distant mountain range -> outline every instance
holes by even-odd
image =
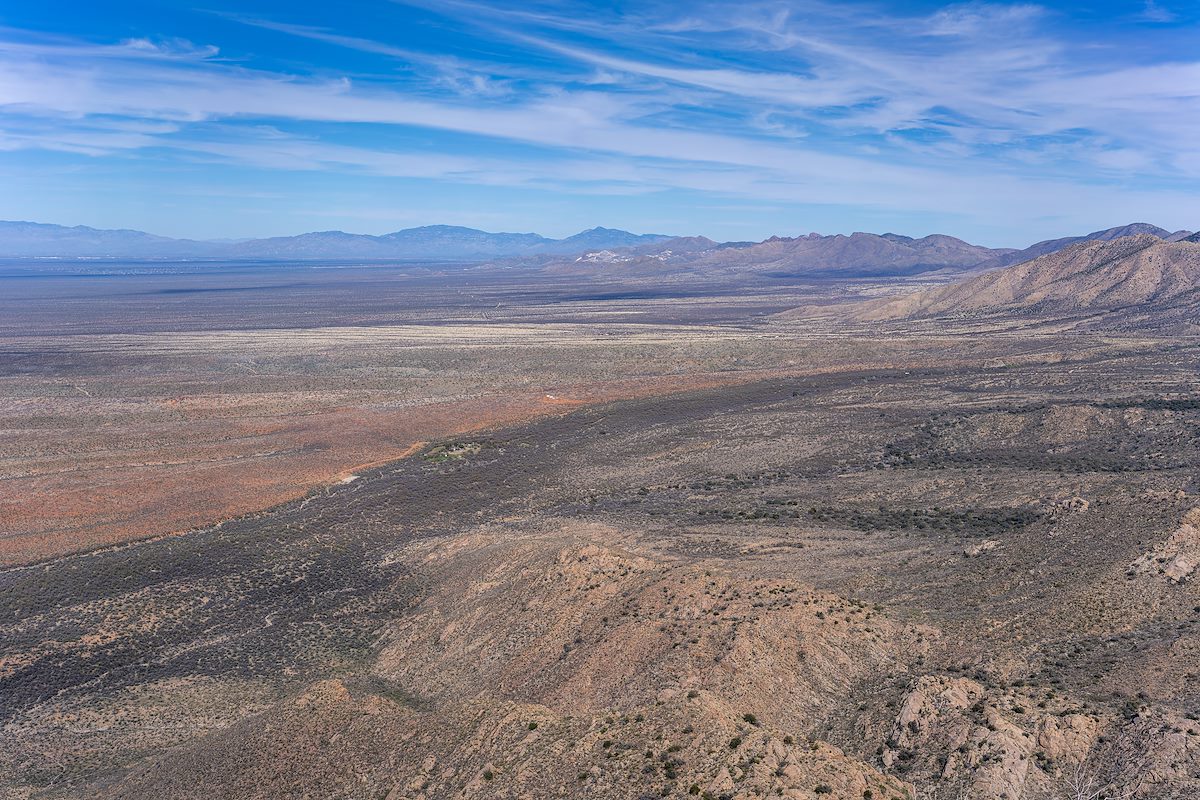
[[[1172,240],[1149,232],[1129,236],[1080,241],[1059,250],[1010,267],[986,273],[968,280],[903,297],[866,303],[852,315],[861,320],[874,321],[946,318],[977,319],[1019,316],[1044,321],[1069,320],[1076,327],[1187,333],[1200,333],[1200,234]]]
[[[620,230],[597,227],[563,239],[553,239],[530,233],[492,233],[464,227],[437,225],[406,229],[379,236],[330,231],[233,242],[174,239],[132,230],[104,230],[81,226],[72,227],[28,222],[0,222],[0,257],[63,258],[222,258],[324,260],[351,259],[422,259],[442,261],[472,261],[529,255],[575,254],[592,249],[635,247],[668,240],[670,236],[651,234],[639,235]]]
[[[985,248],[940,233],[918,238],[891,233],[881,234],[822,235],[815,233],[793,238],[773,237],[762,242],[733,242],[720,244],[701,237],[678,238],[632,248],[590,251],[571,259],[550,260],[543,268],[558,273],[599,274],[630,279],[638,278],[663,279],[690,275],[700,277],[732,276],[823,279],[836,278],[878,278],[924,274],[967,275],[1003,268],[1086,241],[1108,241],[1134,234],[1150,235],[1164,241],[1177,241],[1189,235],[1187,231],[1172,232],[1144,223],[1137,223],[1083,235],[1041,242],[1022,250]]]
[[[780,278],[876,277],[909,275],[947,269],[957,271],[969,268],[1012,252],[973,245],[953,237],[935,234],[918,239],[891,233],[880,235],[860,232],[849,235],[822,235],[815,233],[796,238],[773,237],[761,242],[742,242],[719,244],[703,238],[675,239],[630,250],[586,253],[574,261],[548,265],[547,269],[559,272],[595,272],[599,264],[607,264],[609,273],[640,276],[663,275],[681,272],[703,275],[751,274]]]
[[[1077,236],[1039,242],[1022,250],[986,248],[940,233],[918,238],[891,233],[813,234],[796,237],[772,237],[761,242],[716,242],[704,237],[673,237],[597,227],[563,239],[553,239],[530,233],[492,233],[464,227],[437,225],[406,229],[379,236],[330,231],[241,241],[203,241],[167,238],[132,230],[101,230],[82,226],[72,227],[26,222],[0,222],[0,257],[25,258],[236,259],[293,260],[405,260],[493,262],[498,265],[536,267],[549,272],[634,280],[726,277],[791,278],[875,278],[935,273],[950,275],[984,272],[1022,263],[1083,242],[1118,240],[1135,234],[1169,242],[1187,239],[1189,231],[1172,232],[1142,222]]]

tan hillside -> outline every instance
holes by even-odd
[[[394,554],[439,587],[411,617],[390,627],[371,675],[315,683],[301,694],[134,773],[111,797],[194,797],[194,786],[208,781],[211,798],[318,796],[421,798],[565,797],[575,795],[624,798],[692,795],[805,798],[824,793],[839,798],[912,797],[914,786],[810,734],[814,722],[835,712],[855,687],[922,650],[921,631],[790,580],[755,579],[747,569],[726,570],[653,554],[611,528],[576,525],[524,537],[502,528],[406,548]]]
[[[1187,317],[1200,303],[1200,246],[1189,241],[1167,242],[1152,235],[1137,235],[1109,241],[1086,242],[1031,261],[951,285],[865,306],[856,313],[861,320],[881,320],[1014,313],[1058,317],[1102,314],[1117,326],[1136,327],[1178,323],[1191,324]]]

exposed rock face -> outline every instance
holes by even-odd
[[[905,699],[894,725],[885,763],[904,763],[911,771],[929,773],[941,780],[965,782],[970,797],[982,800],[1023,797],[1029,775],[1029,758],[1033,748],[1031,735],[1011,720],[1008,715],[988,700],[988,694],[982,685],[970,679],[924,676],[919,678]]]
[[[1084,498],[1076,496],[1063,501],[1058,506],[1059,510],[1069,513],[1079,513],[1088,511],[1090,507],[1090,502]]]
[[[1082,763],[1095,745],[1100,734],[1100,725],[1094,717],[1082,714],[1068,714],[1060,717],[1050,716],[1043,717],[1039,724],[1037,736],[1037,746],[1047,760],[1074,763]]]
[[[1156,574],[1164,576],[1167,580],[1177,584],[1188,580],[1200,565],[1200,508],[1195,508],[1184,516],[1178,528],[1173,531],[1167,539],[1153,550],[1142,555],[1130,565],[1130,570],[1140,574]]]
[[[1200,723],[1161,709],[1141,708],[1114,729],[1114,720],[1083,711],[1050,711],[1023,687],[986,685],[970,678],[926,675],[916,679],[906,694],[893,723],[882,761],[891,771],[908,776],[922,784],[939,783],[949,791],[948,796],[987,800],[1066,797],[1181,798],[1200,788],[1200,751],[1194,746]]]
[[[995,540],[988,540],[969,546],[963,550],[964,556],[971,558],[978,557],[995,550],[999,543]]]

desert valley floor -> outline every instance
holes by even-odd
[[[8,798],[718,798],[1016,800],[1200,797],[1200,485],[1200,395],[1195,391],[1200,339],[994,320],[937,326],[831,320],[789,312],[915,288],[914,281],[676,287],[670,292],[410,269],[206,276],[166,268],[119,277],[19,277],[0,307],[0,516],[0,796]]]

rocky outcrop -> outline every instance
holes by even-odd
[[[1130,571],[1135,574],[1148,575],[1160,575],[1170,582],[1176,584],[1186,581],[1192,577],[1200,564],[1200,508],[1194,508],[1185,515],[1178,526],[1167,539],[1152,550],[1142,555],[1130,565]]]

